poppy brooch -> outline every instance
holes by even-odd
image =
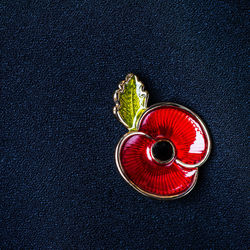
[[[163,102],[147,108],[148,92],[144,90],[144,86],[134,74],[128,74],[125,80],[119,84],[119,89],[115,91],[114,98],[115,104],[114,113],[120,122],[128,128],[129,132],[124,135],[119,142],[116,148],[115,157],[118,169],[123,178],[134,188],[141,193],[147,196],[160,199],[173,199],[182,197],[190,192],[196,184],[198,176],[198,168],[208,159],[211,149],[211,141],[207,130],[202,120],[194,112],[183,106],[175,103]]]

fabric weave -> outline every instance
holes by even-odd
[[[247,27],[249,23],[246,4],[242,1],[176,1],[93,1],[13,1],[3,0],[0,5],[1,17],[1,89],[0,93],[1,141],[1,156],[0,249],[201,249],[245,249],[249,246],[247,201],[248,193],[247,167],[249,163],[247,147],[247,47]],[[209,128],[214,143],[210,158],[200,170],[198,182],[193,191],[184,198],[168,202],[152,200],[137,193],[122,179],[117,170],[114,158],[115,147],[122,135],[128,131],[113,117],[112,110],[114,105],[112,97],[120,81],[130,72],[136,74],[149,92],[149,105],[163,101],[179,103],[199,114]]]

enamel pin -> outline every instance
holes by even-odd
[[[182,197],[190,192],[196,184],[198,176],[198,168],[208,159],[211,149],[211,141],[207,130],[202,120],[193,112],[187,108],[176,103],[164,102],[147,107],[148,96],[148,92],[144,90],[144,86],[134,74],[128,74],[125,80],[119,84],[119,89],[115,92],[114,99],[115,102],[114,113],[118,119],[129,131],[122,137],[117,146],[115,154],[116,162],[119,171],[123,178],[134,188],[141,193],[147,196],[160,199],[174,199]]]

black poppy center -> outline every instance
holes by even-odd
[[[168,162],[172,160],[174,156],[174,148],[171,142],[170,142],[166,140],[162,140],[155,143],[152,148],[152,153],[154,158],[159,162]]]

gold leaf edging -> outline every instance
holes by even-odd
[[[113,109],[113,112],[117,119],[129,130],[135,130],[134,128],[136,127],[136,123],[139,119],[139,118],[142,114],[147,108],[148,99],[149,95],[147,91],[145,90],[144,89],[144,84],[140,81],[139,81],[137,76],[132,73],[129,73],[125,78],[125,80],[121,81],[118,86],[118,90],[115,91],[114,98],[115,105]],[[125,85],[129,83],[129,82],[134,76],[136,85],[139,84],[138,92],[137,93],[139,97],[144,98],[145,98],[145,100],[139,111],[139,114],[138,111],[134,118],[133,126],[131,127],[124,121],[119,112],[121,107],[120,102],[120,95],[124,93],[125,87]]]

